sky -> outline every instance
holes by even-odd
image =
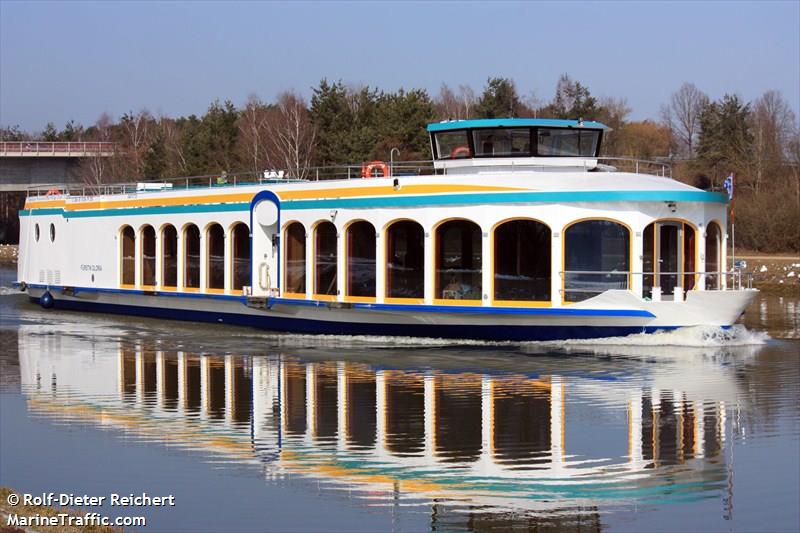
[[[252,93],[269,102],[284,90],[295,90],[308,99],[322,78],[387,90],[424,88],[434,97],[444,82],[452,88],[468,84],[479,95],[490,76],[513,78],[520,94],[549,102],[562,72],[588,86],[594,96],[625,97],[632,110],[631,119],[658,119],[659,109],[684,81],[692,82],[714,99],[731,92],[750,102],[768,90],[779,90],[797,114],[800,109],[800,0],[777,2],[633,2],[409,2],[190,2],[47,2],[0,0],[0,124],[37,133],[50,121],[60,128],[69,120],[91,126],[104,111],[117,120],[123,113],[147,109],[155,115],[202,115],[215,98],[241,106]]]

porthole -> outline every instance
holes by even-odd
[[[38,224],[39,223],[35,224],[34,234],[35,238],[35,241],[38,242],[40,237],[40,229]]]
[[[50,225],[50,241],[53,242],[54,242],[56,233],[55,229],[55,225],[52,223]]]

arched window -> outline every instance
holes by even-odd
[[[565,230],[564,245],[565,255],[564,300],[574,302],[590,298],[608,290],[629,288],[630,264],[630,231],[620,223],[607,220],[585,220],[571,225]]]
[[[231,246],[232,253],[231,255],[232,289],[238,291],[248,284],[250,279],[250,239],[248,226],[243,223],[237,223],[231,232],[231,237],[232,241]]]
[[[285,234],[285,248],[284,275],[285,283],[283,292],[293,294],[304,295],[306,290],[306,246],[305,229],[301,223],[297,222],[293,222],[286,227]]]
[[[708,289],[720,289],[720,278],[719,274],[721,264],[722,234],[719,226],[716,222],[712,222],[707,225],[705,241],[705,272],[711,275],[706,275],[705,287]]]
[[[376,294],[376,234],[374,226],[366,221],[357,221],[348,226],[346,232],[347,260],[347,275],[346,292],[347,296],[374,298]]]
[[[184,287],[191,289],[199,289],[200,285],[200,232],[198,226],[191,224],[184,229],[183,239],[184,243]]]
[[[178,256],[177,243],[177,232],[174,226],[170,225],[166,225],[162,230],[161,236],[162,262],[162,286],[169,288],[175,288],[177,285],[177,274],[178,270],[177,261]]]
[[[419,299],[424,298],[424,231],[421,225],[412,221],[404,220],[393,223],[387,230],[387,260],[386,283],[386,296],[390,298],[412,298]]]
[[[435,299],[480,301],[482,297],[482,233],[480,227],[473,222],[465,220],[453,220],[440,224],[435,230],[436,262],[436,268]]]
[[[536,220],[508,220],[494,229],[494,300],[499,301],[533,301],[542,302],[551,300],[551,229],[546,225]]]
[[[314,271],[315,275],[313,293],[320,295],[337,295],[337,233],[336,228],[333,223],[325,221],[318,224],[315,229],[314,264]]]
[[[155,231],[152,226],[146,225],[141,230],[141,258],[140,262],[141,274],[141,285],[147,287],[153,287],[156,283],[156,254]]]
[[[220,224],[214,223],[208,227],[206,235],[207,241],[207,245],[206,249],[207,253],[207,289],[224,290],[225,277],[224,272],[225,259],[224,254],[224,230]]]
[[[121,232],[121,245],[120,249],[121,257],[121,284],[125,286],[135,286],[135,260],[136,238],[133,228],[129,226],[125,226]]]

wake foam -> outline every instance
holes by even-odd
[[[712,347],[729,347],[762,345],[767,343],[770,339],[768,333],[748,330],[744,325],[737,324],[728,328],[724,328],[716,326],[690,326],[667,331],[660,331],[653,333],[643,333],[620,337],[612,337],[592,339],[578,339],[562,341],[551,343],[563,346],[567,345],[636,346]]]
[[[6,286],[0,286],[0,296],[10,295],[23,294],[22,291],[19,290],[15,288]]]

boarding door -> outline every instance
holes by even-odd
[[[674,295],[676,287],[684,291],[694,288],[695,279],[694,270],[694,262],[695,233],[692,227],[679,221],[663,221],[650,224],[645,230],[643,237],[643,264],[645,297],[651,296],[653,287],[659,287],[662,295],[667,296]]]
[[[253,226],[252,233],[253,237],[252,288],[252,295],[259,297],[274,296],[278,294],[279,278],[278,265],[279,241],[278,219],[279,207],[272,199],[266,198],[255,204],[252,212]]]

